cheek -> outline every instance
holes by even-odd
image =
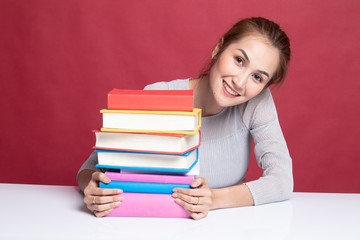
[[[212,69],[214,74],[218,76],[224,76],[231,75],[234,70],[234,63],[232,58],[228,56],[224,55],[221,55],[217,62],[214,65]]]
[[[246,90],[246,96],[250,99],[256,96],[262,91],[264,87],[263,85],[259,86],[260,85],[253,83],[255,84],[248,84]]]
[[[215,64],[212,68],[210,72],[210,83],[212,86],[213,87],[217,88],[222,81],[221,82],[222,75],[223,77],[223,72],[221,66],[218,65],[220,64]]]
[[[231,59],[227,58],[226,59],[222,59],[219,63],[217,68],[221,75],[232,75],[234,71],[234,65]]]

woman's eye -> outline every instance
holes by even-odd
[[[238,57],[235,57],[235,59],[239,64],[243,65],[243,63],[244,63],[242,58]]]
[[[255,74],[254,75],[254,79],[257,81],[262,82],[262,79],[259,75]]]

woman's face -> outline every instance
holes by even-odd
[[[259,94],[263,89],[275,73],[279,65],[279,54],[278,50],[269,44],[265,38],[257,34],[251,34],[229,45],[220,55],[210,71],[209,78],[211,91],[213,92],[216,103],[221,107],[226,107],[236,105],[247,101]]]

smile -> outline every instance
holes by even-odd
[[[223,80],[223,86],[224,92],[228,95],[232,97],[236,97],[241,95],[236,92]]]

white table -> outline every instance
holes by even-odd
[[[303,239],[360,239],[360,194],[294,193],[292,199],[288,201],[253,207],[236,208],[211,211],[206,218],[198,221],[187,219],[141,218],[97,218],[87,211],[78,188],[70,186],[58,186],[11,184],[0,184],[0,239],[122,239],[197,239],[247,239]]]

